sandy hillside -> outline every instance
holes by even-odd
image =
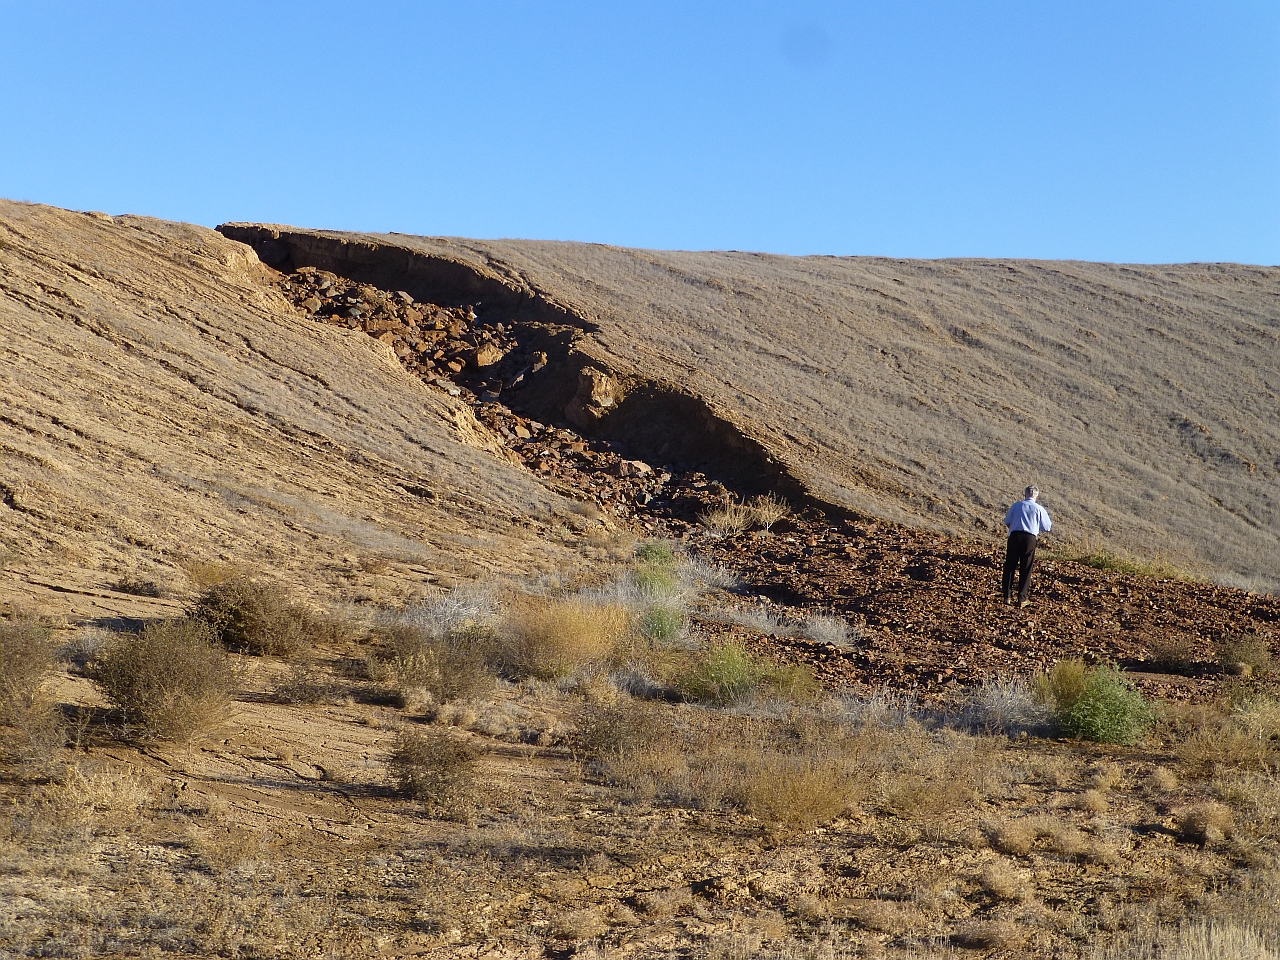
[[[0,547],[5,553],[0,598],[93,617],[165,612],[103,587],[120,578],[182,584],[181,567],[205,561],[264,565],[308,591],[328,587],[355,601],[373,589],[384,599],[420,590],[430,579],[477,576],[489,568],[532,573],[557,559],[555,542],[544,542],[566,504],[530,477],[475,419],[466,404],[407,375],[385,345],[365,336],[313,325],[273,289],[253,251],[210,230],[142,218],[84,214],[0,201]]]
[[[1029,479],[1040,484],[1064,539],[1168,558],[1236,582],[1266,582],[1280,563],[1280,528],[1273,491],[1280,466],[1280,269],[1226,264],[1154,266],[998,260],[929,261],[640,251],[585,244],[454,240],[228,226],[223,232],[257,243],[267,259],[288,265],[315,264],[444,300],[475,302],[481,316],[557,317],[585,328],[575,345],[578,366],[589,361],[647,402],[625,423],[640,455],[663,459],[663,448],[704,421],[731,427],[824,501],[915,523],[993,536],[1002,509]],[[672,397],[695,398],[698,416]]]

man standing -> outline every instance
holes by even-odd
[[[1028,606],[1031,575],[1039,533],[1051,530],[1052,524],[1048,512],[1037,501],[1039,490],[1032,484],[1024,490],[1024,499],[1011,506],[1003,521],[1009,532],[1003,572],[1002,587],[1004,602],[1010,605],[1013,601],[1012,587],[1015,567],[1019,573],[1018,593],[1019,605],[1022,609]]]

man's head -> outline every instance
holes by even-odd
[[[1024,495],[1025,498],[1033,501],[1037,500],[1040,491],[1036,485],[1030,485],[1025,488]]]

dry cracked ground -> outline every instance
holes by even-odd
[[[201,227],[0,203],[0,627],[42,641],[55,657],[25,713],[6,686],[0,855],[0,956],[1273,957],[1280,948],[1280,717],[1270,665],[1280,604],[1275,597],[1279,270],[1248,266],[906,261],[661,253],[594,246],[358,236],[250,225]],[[245,579],[286,589],[311,633],[272,655],[235,649],[232,701],[183,740],[151,736],[104,694],[102,657],[187,614],[203,593]],[[1103,667],[1155,706],[1124,744],[1070,737],[1033,678],[1067,660]],[[1063,533],[1049,542],[1028,611],[998,604],[999,514],[1029,476],[1038,481]],[[762,495],[792,507],[779,519],[739,509]],[[406,744],[429,751],[406,767]]]

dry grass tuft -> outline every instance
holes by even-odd
[[[1163,766],[1158,766],[1151,773],[1147,779],[1147,785],[1150,790],[1158,792],[1169,792],[1177,789],[1180,781],[1174,772]]]
[[[745,505],[731,502],[699,514],[698,521],[710,530],[724,536],[731,536],[741,534],[749,528],[753,519],[752,509]]]
[[[791,515],[792,511],[790,506],[784,499],[771,492],[757,496],[751,499],[747,505],[750,515],[751,522],[767,531],[771,528],[773,524]]]
[[[1232,836],[1234,831],[1234,817],[1230,809],[1221,804],[1213,802],[1204,802],[1179,810],[1176,815],[1180,838],[1188,842],[1193,842],[1202,847],[1219,842]]]
[[[1109,804],[1102,792],[1096,789],[1089,789],[1081,793],[1076,799],[1073,805],[1076,809],[1096,815],[1104,813],[1109,809]]]
[[[1007,860],[999,859],[985,866],[977,878],[980,887],[990,895],[998,900],[1024,902],[1028,901],[1034,896],[1034,884],[1029,873],[1015,866]]]
[[[577,599],[559,600],[527,598],[514,604],[508,612],[498,643],[501,665],[515,675],[551,679],[565,676],[584,666],[603,663],[610,658],[632,624],[630,612],[621,605],[598,605]]]
[[[216,645],[211,628],[201,620],[185,619],[148,623],[138,635],[115,635],[90,665],[90,674],[107,698],[123,712],[131,734],[146,739],[186,740],[206,730],[225,717],[238,683],[237,672],[226,651]]]

